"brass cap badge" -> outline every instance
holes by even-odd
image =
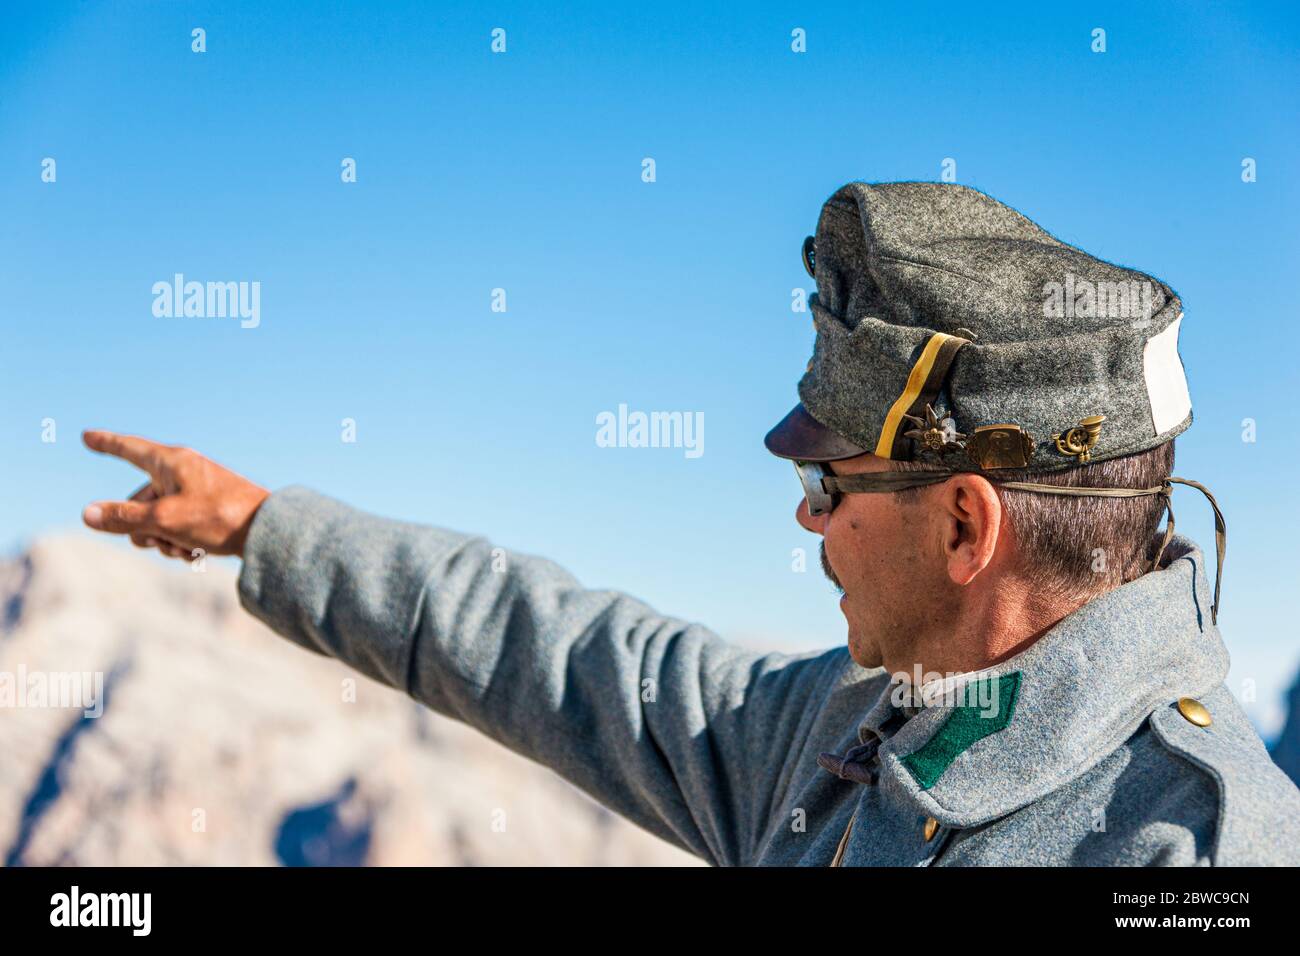
[[[1097,444],[1102,423],[1106,420],[1104,415],[1093,415],[1080,420],[1079,425],[1070,429],[1063,434],[1054,434],[1052,438],[1059,453],[1076,456],[1080,463],[1089,462],[1091,449]]]
[[[981,469],[1025,468],[1033,454],[1034,441],[1031,434],[1016,424],[995,424],[977,427],[967,443],[967,452],[972,461]]]
[[[940,454],[964,449],[966,435],[957,431],[954,420],[945,412],[941,410],[937,412],[927,403],[925,407],[925,419],[904,413],[903,417],[911,422],[915,423],[917,427],[904,432],[904,436],[915,440],[920,444],[921,450]]]

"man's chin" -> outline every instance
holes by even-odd
[[[855,663],[866,669],[874,669],[883,665],[883,656],[877,644],[863,636],[857,629],[850,625],[848,635],[848,648],[851,656]]]
[[[865,669],[875,669],[883,666],[883,657],[876,646],[856,640],[850,633],[849,642],[850,655],[856,664]]]

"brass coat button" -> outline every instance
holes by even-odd
[[[1211,725],[1212,719],[1208,710],[1200,701],[1189,697],[1182,697],[1177,702],[1177,708],[1182,716],[1191,723],[1200,727],[1207,727]]]
[[[924,838],[926,842],[932,841],[939,828],[939,822],[933,816],[926,819],[924,826]]]

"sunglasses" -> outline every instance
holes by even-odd
[[[954,476],[952,471],[916,472],[887,471],[835,476],[822,462],[795,461],[794,465],[804,491],[810,515],[815,516],[832,512],[841,494],[884,493],[941,483]]]
[[[945,470],[910,472],[887,471],[839,476],[831,473],[823,463],[795,461],[794,465],[803,488],[810,515],[816,516],[832,512],[841,494],[890,492],[942,483],[960,472]],[[1125,498],[1158,495],[1163,498],[1167,517],[1165,532],[1151,564],[1151,571],[1159,568],[1162,555],[1173,536],[1175,527],[1172,505],[1172,484],[1176,483],[1195,488],[1207,498],[1214,512],[1217,562],[1211,621],[1217,624],[1222,568],[1226,551],[1226,523],[1215,498],[1205,486],[1193,480],[1170,476],[1159,485],[1146,488],[1126,488],[1079,486],[1058,486],[1032,482],[1001,480],[995,482],[999,488],[1065,496]]]

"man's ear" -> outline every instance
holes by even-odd
[[[967,585],[992,562],[1003,527],[1004,514],[1001,501],[990,481],[978,475],[961,474],[939,486],[938,517],[940,523],[944,553],[950,578],[956,585]]]

